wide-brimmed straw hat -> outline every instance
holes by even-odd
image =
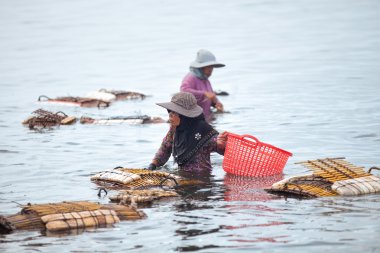
[[[194,118],[202,114],[203,113],[203,109],[198,105],[197,106],[197,101],[194,95],[190,93],[186,92],[180,92],[178,93],[177,93],[172,97],[171,102],[157,103],[157,105],[161,106],[167,109],[175,112],[179,114],[187,117]]]
[[[208,66],[212,66],[217,68],[219,67],[223,67],[226,65],[218,62],[217,62],[215,57],[212,53],[207,50],[203,49],[202,49],[197,52],[197,54],[196,59],[190,65],[190,67],[199,68],[205,67]]]

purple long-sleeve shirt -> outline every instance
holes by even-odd
[[[200,79],[193,74],[194,73],[189,72],[184,78],[181,85],[180,90],[180,91],[184,91],[189,92],[193,94],[197,100],[197,104],[201,107],[202,107],[204,114],[206,120],[209,121],[211,120],[212,116],[211,108],[212,102],[211,100],[207,98],[204,94],[206,92],[214,92],[211,85],[210,81],[206,79],[204,80]],[[219,102],[218,100],[215,102]]]

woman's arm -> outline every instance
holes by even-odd
[[[166,135],[163,140],[159,149],[156,153],[151,163],[158,167],[161,166],[162,166],[168,161],[170,157],[172,152],[172,148],[174,137],[175,128],[171,127]]]

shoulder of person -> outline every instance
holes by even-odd
[[[190,72],[188,73],[187,73],[183,79],[183,81],[193,81],[197,79],[197,77],[193,74]]]

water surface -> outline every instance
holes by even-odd
[[[284,170],[284,176],[307,173],[307,169],[294,164],[298,161],[329,157],[346,157],[348,161],[367,168],[380,164],[380,29],[380,4],[377,0],[263,1],[201,1],[145,0],[136,2],[95,0],[63,1],[4,1],[0,3],[0,142],[0,215],[9,215],[20,211],[18,204],[84,200],[108,203],[107,197],[97,198],[97,187],[89,181],[91,174],[118,166],[143,167],[148,165],[168,128],[167,124],[98,126],[77,124],[39,133],[30,130],[19,123],[40,107],[79,117],[84,115],[97,118],[135,115],[168,116],[155,103],[169,100],[171,95],[176,92],[197,50],[203,48],[211,50],[227,67],[215,70],[211,79],[214,89],[228,91],[230,96],[220,98],[230,114],[220,115],[213,124],[218,130],[253,135],[263,141],[290,151],[294,154]],[[104,228],[61,237],[46,235],[38,231],[19,232],[0,237],[0,249],[5,252],[119,252],[128,250],[132,252],[172,252],[185,251],[218,252],[252,251],[263,252],[378,252],[380,195],[325,198],[309,200],[286,199],[267,194],[262,190],[280,178],[252,179],[231,177],[222,170],[222,156],[213,155],[213,176],[208,186],[193,190],[190,198],[159,202],[143,210],[149,218],[139,221],[123,222],[112,228]],[[117,102],[105,110],[42,104],[36,102],[39,95],[58,96],[82,96],[101,88],[139,91],[152,96],[142,101]],[[167,169],[174,169],[170,161]]]

